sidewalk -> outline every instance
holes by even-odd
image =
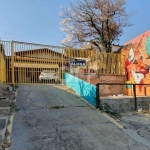
[[[120,124],[124,126],[125,129],[123,131],[127,134],[133,138],[138,142],[142,143],[150,147],[150,114],[133,113],[129,112],[131,113],[123,113],[120,121]]]

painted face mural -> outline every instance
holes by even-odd
[[[129,83],[144,84],[146,78],[150,77],[149,68],[150,70],[150,37],[146,37],[144,40],[140,40],[140,43],[130,44],[130,50],[128,47],[128,53],[126,54],[127,56],[125,61],[125,65],[127,81]],[[138,87],[138,91],[139,93],[142,92],[142,85],[139,85]],[[131,88],[131,86],[127,86],[126,88]]]
[[[128,55],[128,61],[131,62],[132,62],[132,61],[134,58],[134,52],[132,48],[131,48]]]
[[[144,74],[140,73],[137,73],[133,70],[131,70],[132,75],[133,79],[136,84],[141,84],[141,83],[144,78]]]

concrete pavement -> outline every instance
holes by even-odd
[[[126,134],[106,118],[102,115],[99,111],[92,107],[80,97],[78,96],[69,89],[67,87],[50,85],[20,85],[17,92],[18,93],[16,101],[20,111],[14,115],[13,128],[11,138],[11,145],[10,150],[149,150],[150,148],[143,144],[139,143]]]
[[[128,112],[126,113],[122,113],[122,117],[120,119],[120,124],[124,126],[126,128],[122,130],[124,131],[124,132],[133,138],[137,141],[146,145],[149,146],[149,150],[150,148],[150,114],[146,113],[142,113]]]

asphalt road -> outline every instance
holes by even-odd
[[[42,85],[36,84],[38,85],[20,85],[17,91],[17,104],[20,109],[18,113],[15,114],[13,124],[13,128],[11,138],[11,143],[10,150],[150,150],[147,146],[137,142],[108,120],[102,115],[99,111],[92,107],[80,97],[72,92],[67,88],[62,86]]]

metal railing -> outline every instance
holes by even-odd
[[[132,84],[126,83],[97,83],[96,86],[96,108],[100,108],[101,104],[101,99],[100,92],[99,88],[100,90],[100,85],[132,85],[133,87],[133,95],[134,101],[135,111],[137,111],[137,97],[136,90],[136,86],[139,86],[140,85],[144,87],[144,91],[146,91],[146,87],[149,87],[150,85],[150,84],[134,84],[130,83]],[[144,92],[145,94],[146,97],[146,92]]]

